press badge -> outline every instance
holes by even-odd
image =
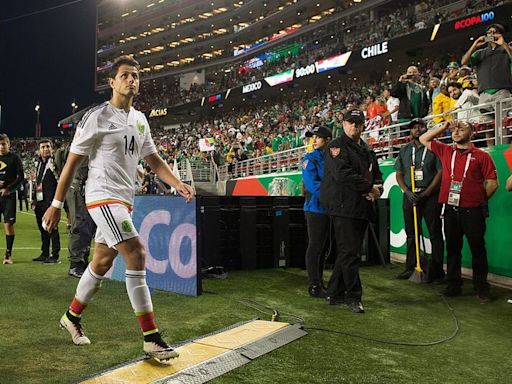
[[[43,195],[42,184],[38,184],[36,187],[36,201],[42,201],[44,197]]]
[[[414,177],[415,181],[423,181],[423,170],[421,169],[416,169],[418,170],[414,170]]]
[[[462,186],[462,182],[460,182],[452,181],[450,185],[450,190],[448,196],[448,204],[453,206],[458,207],[460,203],[460,197]]]

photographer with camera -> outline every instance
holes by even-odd
[[[420,77],[418,69],[416,66],[408,66],[406,74],[402,75],[394,86],[391,91],[391,96],[398,98],[400,102],[398,113],[398,122],[406,122],[416,118],[423,118],[428,114],[429,106],[429,100],[425,90],[419,83]]]
[[[512,50],[505,41],[503,34],[505,28],[499,24],[492,24],[487,28],[486,35],[478,37],[462,58],[462,65],[470,63],[476,70],[478,81],[478,92],[480,97],[479,101],[481,104],[499,101],[511,96],[512,86],[512,75],[510,70],[512,62]]]

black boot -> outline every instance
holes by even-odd
[[[37,262],[43,262],[47,260],[48,258],[48,256],[43,254],[39,255],[41,256],[32,259],[32,261]]]
[[[322,285],[310,285],[308,291],[310,296],[314,297],[325,298],[327,297],[327,292],[324,286]]]

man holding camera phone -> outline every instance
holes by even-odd
[[[486,35],[478,37],[462,58],[462,64],[465,65],[471,63],[477,72],[479,100],[480,104],[499,101],[511,97],[512,85],[512,76],[511,72],[512,56],[512,50],[506,42],[503,35],[504,31],[504,27],[499,24],[491,24],[486,31]]]
[[[400,102],[398,113],[398,122],[406,122],[416,118],[423,118],[428,114],[429,106],[429,101],[425,89],[419,84],[420,76],[418,68],[415,66],[408,66],[406,73],[401,76],[390,92],[392,96],[398,98]]]

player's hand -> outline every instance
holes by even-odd
[[[42,219],[42,222],[43,230],[44,228],[47,232],[51,232],[58,227],[58,224],[60,220],[61,214],[61,209],[56,208],[52,206],[50,206],[46,211]]]
[[[195,194],[193,188],[189,185],[185,183],[181,182],[175,187],[175,188],[177,192],[189,202],[193,199]]]
[[[0,195],[1,197],[5,197],[9,195],[10,193],[9,189],[5,188],[1,189],[0,190]]]

